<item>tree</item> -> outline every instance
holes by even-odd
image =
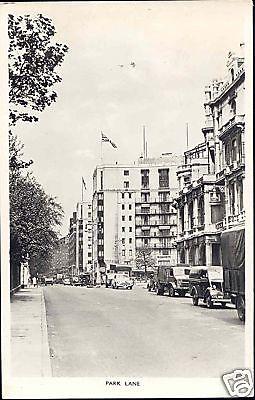
[[[136,250],[136,266],[141,269],[144,270],[145,274],[146,275],[148,271],[148,268],[152,268],[155,267],[156,261],[152,254],[153,254],[153,251],[150,249],[146,247],[142,247]]]
[[[57,228],[60,224],[64,212],[55,199],[45,193],[43,189],[31,174],[25,174],[26,169],[32,164],[32,160],[24,161],[22,152],[23,146],[17,136],[12,133],[11,128],[19,121],[34,122],[38,121],[38,114],[57,100],[57,94],[53,89],[53,85],[62,81],[57,71],[69,47],[52,41],[56,31],[51,20],[39,14],[35,18],[29,15],[19,16],[9,15],[8,22],[9,48],[9,123],[10,127],[9,136],[9,161],[10,183],[9,187],[10,203],[10,260],[11,288],[17,287],[19,283],[19,277],[20,263],[29,256],[30,271],[34,274],[44,271],[49,268],[53,251],[58,239]]]
[[[15,125],[18,120],[33,122],[38,121],[38,117],[33,113],[43,111],[47,105],[49,106],[56,101],[57,94],[51,87],[62,80],[57,71],[57,67],[63,62],[65,55],[68,50],[68,46],[57,43],[52,43],[52,39],[56,32],[55,28],[51,20],[40,14],[35,17],[31,17],[30,15],[18,16],[9,15],[8,22],[9,46],[9,94],[10,114],[9,112],[10,125]]]
[[[63,213],[62,207],[57,203],[55,199],[45,193],[40,184],[29,173],[24,176],[21,174],[18,176],[11,175],[10,180],[10,243],[11,265],[19,265],[25,258],[28,253],[29,259],[30,270],[33,276],[38,272],[43,272],[48,270],[50,266],[52,254],[58,241],[57,227],[61,224]]]

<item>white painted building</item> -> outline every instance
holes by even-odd
[[[93,258],[95,271],[99,267],[103,273],[107,265],[114,262],[124,263],[135,266],[136,251],[141,248],[150,248],[157,263],[176,263],[176,251],[174,242],[177,232],[176,210],[172,206],[173,200],[177,193],[177,180],[176,173],[177,167],[180,162],[180,157],[170,156],[153,159],[140,159],[137,163],[126,165],[100,165],[95,169],[93,178]]]

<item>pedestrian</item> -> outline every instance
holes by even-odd
[[[32,282],[33,280],[33,286],[36,287],[37,285],[37,278],[35,277],[34,276]]]

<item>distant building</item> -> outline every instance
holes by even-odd
[[[73,275],[78,275],[83,272],[92,272],[92,206],[90,202],[84,202],[86,201],[77,203],[76,210],[73,215],[70,219],[69,232],[69,266],[71,270]]]
[[[181,157],[161,157],[157,159],[140,159],[138,163],[126,165],[100,165],[95,169],[93,177],[93,257],[95,271],[99,267],[102,273],[111,262],[125,263],[135,266],[136,253],[141,249],[147,248],[152,250],[152,254],[157,264],[164,263],[176,263],[176,249],[174,244],[177,232],[176,210],[172,207],[172,203],[177,193],[177,185],[176,170]]]
[[[178,168],[177,174],[179,183],[179,194],[177,199],[178,221],[177,254],[179,262],[186,262],[192,265],[221,265],[220,235],[222,230],[244,224],[245,216],[243,196],[243,189],[245,164],[244,159],[244,139],[245,125],[244,102],[244,84],[245,80],[244,65],[244,59],[230,53],[227,61],[228,75],[224,81],[215,80],[205,88],[205,106],[206,123],[202,131],[204,135],[205,141],[194,148],[184,153],[184,164]]]

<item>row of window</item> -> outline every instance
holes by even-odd
[[[128,207],[129,210],[133,209],[132,208],[132,204],[129,204]],[[122,210],[125,210],[125,204],[122,204]]]
[[[122,256],[125,257],[126,255],[126,251],[124,248],[122,251]],[[132,256],[132,249],[130,249],[128,253],[129,256]]]
[[[125,232],[125,227],[122,227],[122,232]],[[132,232],[132,227],[129,227],[129,232]]]
[[[129,222],[130,221],[132,221],[132,217],[130,214],[128,217]],[[123,223],[125,221],[125,217],[123,214],[122,219]]]
[[[159,187],[169,187],[169,168],[166,168],[162,169],[158,169],[159,179]],[[142,169],[141,172],[141,182],[142,188],[146,188],[149,187],[149,174],[150,170],[148,169]],[[126,181],[124,183],[124,188],[129,188],[129,183],[130,182]],[[129,170],[124,170],[124,176],[129,176]]]
[[[122,238],[122,244],[125,245],[125,238]],[[129,244],[132,244],[132,238],[129,238]]]

